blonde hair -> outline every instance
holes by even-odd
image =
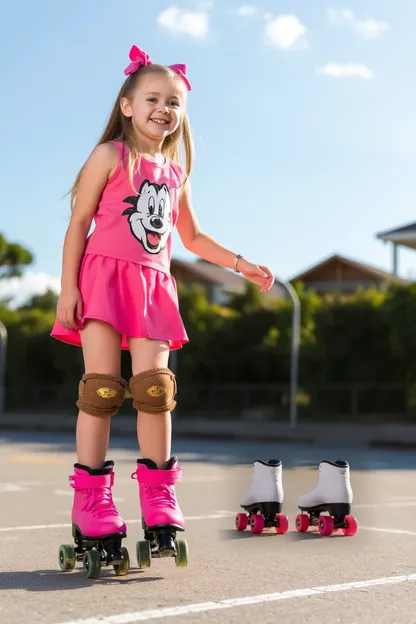
[[[157,73],[180,80],[179,76],[171,69],[163,65],[152,64],[141,68],[133,74],[129,75],[121,87],[108,120],[107,125],[95,147],[101,144],[117,140],[123,142],[128,149],[128,164],[130,184],[133,188],[133,178],[135,170],[140,164],[140,154],[135,145],[135,137],[131,119],[123,115],[120,104],[122,98],[131,98],[140,78],[146,74]],[[192,170],[194,154],[193,142],[190,124],[187,115],[183,112],[180,124],[176,130],[165,139],[162,148],[162,153],[174,163],[181,165],[180,148],[182,143],[185,154],[185,178],[183,187]],[[77,175],[73,185],[68,193],[71,197],[71,210],[74,205],[77,190],[84,166],[83,166]]]

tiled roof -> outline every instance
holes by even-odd
[[[288,281],[293,282],[300,281],[324,266],[334,261],[337,261],[345,265],[367,273],[370,276],[379,280],[397,281],[403,283],[409,283],[409,281],[407,280],[368,264],[359,262],[337,254],[334,254],[303,272],[293,277]]]
[[[416,222],[412,222],[405,225],[381,232],[376,235],[377,238],[387,238],[394,235],[401,234],[416,234]]]

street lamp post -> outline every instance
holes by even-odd
[[[0,416],[4,413],[5,405],[5,381],[6,361],[7,339],[7,331],[5,326],[0,320]]]
[[[299,363],[300,330],[301,310],[300,300],[296,291],[290,283],[277,280],[280,285],[285,289],[292,301],[292,329],[291,352],[290,393],[290,425],[292,429],[295,429],[297,424],[297,395],[298,385]]]

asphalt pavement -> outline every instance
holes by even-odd
[[[353,623],[416,623],[416,454],[412,452],[309,445],[179,440],[173,443],[184,472],[176,491],[186,519],[186,537],[189,549],[189,567],[177,568],[173,559],[153,560],[150,569],[138,570],[134,545],[142,536],[136,482],[130,478],[138,454],[135,441],[125,438],[112,439],[109,457],[116,462],[116,483],[113,493],[120,512],[128,524],[128,536],[124,543],[130,552],[131,570],[127,576],[116,576],[112,568],[103,568],[97,580],[85,579],[80,563],[72,573],[58,570],[58,546],[71,542],[70,514],[73,492],[67,483],[75,455],[73,435],[32,434],[23,432],[2,432],[0,436],[0,622],[39,624],[126,624],[145,621],[228,624],[258,621],[268,624],[281,620],[296,624],[307,618],[310,622]],[[323,538],[314,530],[299,535],[294,528],[297,497],[313,487],[319,460],[344,458],[350,462],[354,497],[353,512],[359,523],[357,535],[348,538],[339,533]],[[291,524],[287,534],[278,536],[272,529],[259,535],[234,530],[234,520],[241,495],[249,484],[254,459],[281,458],[284,466],[285,511]]]

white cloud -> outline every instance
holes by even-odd
[[[363,36],[368,39],[375,39],[381,37],[389,28],[389,24],[385,22],[379,21],[369,18],[368,19],[357,21],[355,25],[357,31]]]
[[[269,20],[265,28],[266,41],[271,45],[284,49],[297,48],[297,49],[307,47],[307,41],[306,37],[307,33],[307,29],[295,15],[281,15]]]
[[[212,1],[207,0],[205,1],[199,2],[198,7],[198,11],[208,11],[212,9],[214,5],[214,2]]]
[[[334,24],[337,25],[341,24],[350,23],[354,21],[354,15],[352,11],[347,9],[328,9],[327,13],[330,21]]]
[[[209,28],[209,16],[207,12],[202,10],[196,11],[188,11],[180,9],[176,6],[171,6],[157,16],[157,20],[158,24],[176,35],[185,35],[197,38],[203,38],[208,34]]]
[[[376,39],[381,37],[390,27],[387,22],[376,20],[372,18],[358,19],[356,17],[352,11],[348,9],[328,9],[328,16],[331,23],[335,25],[345,25],[353,29],[357,33],[367,39]]]
[[[317,73],[337,78],[354,77],[362,78],[367,80],[373,78],[373,72],[370,68],[365,65],[361,64],[352,64],[354,63],[347,64],[327,63],[324,67],[315,69]]]
[[[251,5],[241,5],[235,12],[238,16],[243,17],[247,17],[256,14],[258,9],[255,6]]]
[[[61,289],[60,282],[60,278],[43,273],[26,272],[21,278],[3,279],[0,280],[0,299],[12,298],[12,307],[17,307],[24,304],[30,297],[36,294],[44,294],[48,288],[59,294]]]

